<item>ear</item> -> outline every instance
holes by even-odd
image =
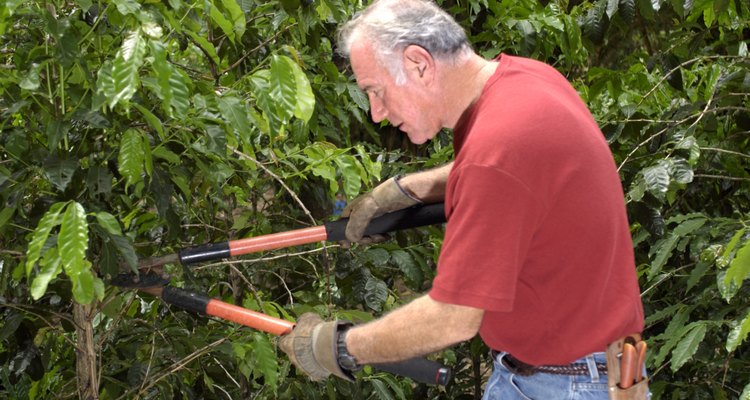
[[[416,82],[421,82],[424,84],[431,84],[436,75],[435,66],[435,61],[429,52],[422,47],[417,45],[408,45],[403,53],[405,70],[408,78]]]

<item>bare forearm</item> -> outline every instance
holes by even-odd
[[[348,351],[361,363],[366,364],[398,361],[434,352],[473,337],[478,332],[483,314],[483,310],[470,307],[460,306],[437,302],[427,296],[423,296],[375,321],[352,328],[346,338]]]
[[[433,169],[432,169],[411,174],[404,176],[399,182],[400,185],[411,193],[416,197],[427,203],[438,202],[444,200],[446,186],[448,178],[453,162]]]

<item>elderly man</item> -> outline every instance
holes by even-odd
[[[625,341],[638,342],[644,323],[623,192],[611,152],[593,117],[569,82],[548,64],[504,54],[490,61],[474,53],[461,26],[432,2],[417,0],[378,0],[342,27],[338,43],[342,54],[348,56],[359,87],[368,95],[374,122],[389,121],[418,145],[431,139],[443,128],[453,129],[455,161],[441,168],[393,178],[352,202],[343,214],[350,217],[346,237],[353,242],[361,241],[364,228],[372,217],[423,202],[445,201],[447,222],[435,280],[428,294],[369,323],[351,327],[304,314],[294,332],[282,339],[281,347],[300,368],[317,379],[331,374],[346,377],[361,364],[391,362],[431,353],[479,335],[492,351],[495,370],[485,389],[485,399],[518,399],[608,398],[608,372],[605,350],[615,344],[619,355]]]

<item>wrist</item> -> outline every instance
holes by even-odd
[[[341,326],[339,329],[336,346],[337,350],[337,362],[341,368],[353,372],[360,371],[362,367],[353,355],[349,353],[346,342],[346,337],[351,326]]]
[[[411,191],[404,187],[400,181],[404,176],[400,174],[398,174],[393,177],[394,182],[403,195],[414,201],[418,204],[423,204],[423,201],[414,195]]]

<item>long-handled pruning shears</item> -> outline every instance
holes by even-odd
[[[168,286],[168,280],[153,273],[140,273],[138,277],[128,274],[121,274],[110,282],[116,286],[137,289],[159,297],[167,303],[197,313],[216,317],[279,336],[291,332],[295,323],[234,305],[193,292],[175,287]],[[140,263],[140,268],[149,268],[179,261],[184,265],[225,258],[262,251],[321,241],[339,241],[345,239],[344,232],[347,220],[344,219],[327,223],[323,226],[302,229],[256,237],[194,247],[182,250],[176,254],[150,259]],[[443,204],[433,204],[394,212],[374,219],[365,231],[365,235],[383,234],[392,231],[445,222]],[[376,369],[411,378],[419,382],[430,384],[445,385],[450,381],[451,375],[450,369],[437,362],[422,358],[413,358],[402,362],[371,365]]]

